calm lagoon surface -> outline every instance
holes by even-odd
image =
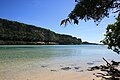
[[[102,59],[103,57],[107,59],[108,61],[115,60],[120,61],[120,55],[119,55],[111,50],[107,49],[107,46],[103,45],[0,45],[0,76],[2,80],[14,80],[15,74],[22,72],[24,72],[34,73],[38,71],[45,72],[49,71],[52,69],[60,69],[61,67],[70,66],[76,65],[81,67],[86,68],[90,66],[92,66],[87,64],[88,63],[94,63],[94,65],[99,65],[99,64],[104,62]],[[43,67],[48,67],[50,68],[43,69]],[[12,76],[14,77],[11,77]]]

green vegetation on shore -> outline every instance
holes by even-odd
[[[82,40],[81,42],[81,39],[77,39],[76,37],[69,36],[71,35],[58,34],[54,32],[47,29],[41,28],[42,27],[37,27],[33,25],[29,25],[27,24],[21,23],[14,21],[7,20],[5,19],[1,19],[0,17],[0,44],[58,44],[62,45],[67,44],[81,44]]]

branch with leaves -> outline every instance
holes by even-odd
[[[115,24],[108,25],[107,29],[105,30],[107,30],[105,35],[105,39],[102,41],[100,41],[104,43],[104,44],[108,45],[108,48],[113,50],[114,51],[118,53],[120,53],[120,0],[76,0],[74,1],[78,4],[75,5],[75,7],[68,16],[68,18],[63,20],[62,20],[60,25],[65,25],[65,27],[68,23],[72,24],[71,23],[77,24],[78,26],[79,20],[84,20],[85,22],[90,20],[94,20],[94,21],[96,24],[97,25],[100,23],[103,18],[108,17],[109,19],[109,15],[112,14],[117,13],[118,15],[117,22],[113,23]]]
[[[113,13],[120,13],[120,0],[76,0],[74,1],[78,4],[75,5],[75,7],[68,16],[68,18],[61,21],[61,25],[65,25],[65,27],[67,23],[71,23],[73,21],[74,24],[78,24],[79,22],[79,20],[83,20],[86,21],[91,20],[93,19],[97,26],[99,24],[103,18],[108,17],[110,16],[108,15],[112,12],[110,11],[113,11]]]

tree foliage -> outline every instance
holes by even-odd
[[[61,21],[61,25],[63,25],[63,23],[66,27],[67,23],[69,23],[73,22],[74,24],[78,24],[79,22],[79,20],[89,21],[90,20],[94,20],[94,21],[96,24],[97,26],[101,21],[102,19],[106,17],[109,18],[109,15],[112,14],[117,13],[118,15],[117,22],[115,22],[115,24],[108,25],[106,33],[105,38],[102,42],[106,44],[107,44],[109,49],[114,49],[112,50],[118,53],[120,53],[120,17],[119,19],[120,13],[120,0],[75,0],[76,4],[75,7],[68,16],[68,18]]]
[[[119,54],[120,54],[120,17],[118,17],[116,22],[113,24],[108,25],[106,29],[107,30],[105,36],[106,36],[104,40],[102,42],[105,44],[107,44],[109,49],[111,49]]]
[[[96,24],[98,25],[101,20],[105,17],[109,17],[109,15],[111,12],[112,10],[112,13],[116,13],[120,11],[120,0],[76,0],[74,1],[78,3],[76,5],[75,7],[68,16],[68,18],[61,21],[61,25],[64,24],[71,23],[73,20],[74,24],[78,24],[79,22],[79,20],[83,20],[87,21],[93,19]]]

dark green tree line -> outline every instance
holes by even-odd
[[[65,36],[61,34],[58,34],[54,32],[47,29],[41,28],[42,27],[37,27],[35,26],[22,23],[21,23],[14,21],[10,21],[5,19],[1,19],[0,17],[0,41],[17,41],[32,42],[46,42],[44,43],[54,42],[60,44],[80,44],[81,42],[82,41],[78,39],[68,35],[65,35]],[[68,40],[69,37],[69,42]]]

